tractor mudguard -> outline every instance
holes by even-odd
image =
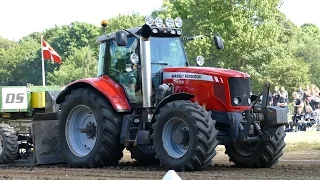
[[[240,123],[242,119],[242,114],[240,113],[234,112],[236,113],[228,113],[229,119],[230,129],[229,133],[230,131],[231,140],[234,142],[236,142],[238,139],[240,127]]]
[[[67,87],[62,91],[61,91],[56,100],[57,105],[61,103],[65,100],[65,96],[71,92],[73,90],[78,88],[89,87],[93,88],[100,92],[103,95],[108,98],[108,99],[114,108],[117,112],[126,112],[131,111],[131,109],[127,99],[127,97],[122,87],[116,83],[110,78],[107,76],[101,76],[97,78],[86,78],[74,81],[67,85]]]
[[[179,100],[189,100],[195,96],[193,94],[185,93],[177,93],[169,95],[162,100],[157,106],[155,110],[154,114],[157,114],[164,105],[172,101]],[[154,121],[154,116],[153,119],[152,121]]]

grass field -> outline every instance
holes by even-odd
[[[303,132],[299,131],[301,132],[291,132],[287,133],[285,140],[286,144],[285,151],[296,151],[307,150],[305,151],[314,150],[320,150],[320,132]]]

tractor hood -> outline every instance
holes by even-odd
[[[250,77],[249,74],[234,70],[220,68],[204,67],[168,67],[164,68],[163,72],[167,72],[171,74],[175,72],[188,73],[208,75],[212,76],[235,77],[246,78]]]

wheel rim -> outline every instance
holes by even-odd
[[[250,143],[248,142],[244,142],[246,143],[236,144],[234,145],[236,150],[241,156],[245,156],[247,157],[252,155],[257,151],[259,147],[259,143],[257,142]]]
[[[185,155],[189,148],[189,146],[190,140],[189,142],[190,133],[187,125],[184,120],[176,117],[171,119],[165,124],[162,134],[162,140],[164,148],[168,154],[170,156],[174,158],[179,158]],[[180,142],[176,142],[178,141],[174,138],[177,136],[177,133],[181,135],[182,133],[183,138]]]
[[[65,132],[66,136],[67,143],[72,153],[79,157],[83,157],[89,154],[93,149],[95,145],[97,136],[97,125],[95,117],[92,112],[87,106],[83,105],[79,105],[72,110],[67,119]]]

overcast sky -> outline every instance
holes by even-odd
[[[102,19],[107,19],[120,13],[139,12],[144,15],[147,15],[155,9],[160,7],[163,0],[117,0],[110,3],[110,0],[95,0],[89,1],[77,0],[56,0],[52,1],[36,0],[0,0],[0,36],[7,38],[11,40],[16,40],[33,32],[41,32],[48,28],[52,28],[56,23],[57,25],[68,24],[75,21],[82,21],[94,24],[99,25]],[[304,23],[315,23],[320,27],[320,0],[284,0],[284,4],[281,9],[295,24],[300,25]]]

